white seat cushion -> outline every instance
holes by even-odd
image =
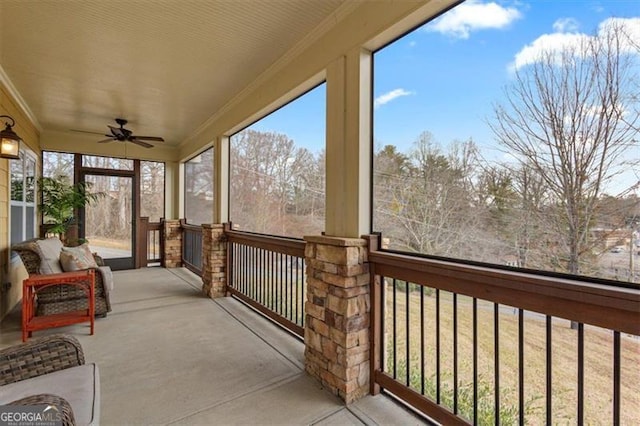
[[[67,400],[72,408],[75,420],[77,425],[99,425],[100,415],[100,387],[98,366],[94,364],[83,365],[9,384],[0,387],[0,406],[16,400],[29,396],[43,393],[57,395]]]

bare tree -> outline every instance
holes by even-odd
[[[472,242],[471,236],[479,232],[478,215],[474,214],[472,183],[472,177],[475,149],[472,142],[452,144],[446,154],[442,151],[430,132],[423,132],[416,141],[408,156],[398,153],[393,146],[387,146],[376,155],[376,229],[393,236],[392,246],[399,249],[444,256],[454,256],[466,258],[475,258],[474,252],[477,248]]]
[[[515,71],[514,82],[506,91],[504,103],[494,106],[494,116],[490,125],[499,142],[514,156],[542,179],[552,197],[553,209],[548,209],[549,225],[558,236],[560,248],[565,252],[566,272],[578,275],[582,257],[590,252],[589,230],[596,213],[599,197],[613,180],[628,167],[638,167],[638,125],[640,118],[637,95],[633,89],[638,56],[628,49],[628,37],[621,25],[611,24],[592,37],[585,37],[576,45],[557,51],[545,51],[533,62]]]
[[[185,214],[187,222],[198,225],[205,223],[213,223],[214,166],[213,161],[214,150],[213,146],[185,163]]]
[[[165,166],[165,162],[145,161],[141,161],[140,166],[140,195],[141,199],[140,214],[143,217],[148,217],[151,222],[156,222],[164,217],[164,188]]]
[[[317,174],[316,170],[321,170],[314,155],[307,149],[296,146],[296,142],[284,134],[275,132],[264,132],[248,129],[233,136],[231,147],[231,159],[230,218],[243,229],[263,233],[294,236],[301,236],[307,233],[320,233],[324,219],[317,216],[318,209],[312,209],[299,203],[308,204],[308,200],[315,200],[319,197],[324,198],[324,185],[322,181],[308,179],[310,173]]]

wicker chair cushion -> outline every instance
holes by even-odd
[[[40,273],[45,274],[59,273],[63,272],[60,263],[60,255],[63,245],[59,238],[49,238],[41,240],[36,240],[35,243],[37,247],[37,252],[41,257]]]
[[[70,272],[83,270],[91,268],[97,268],[98,266],[89,248],[88,244],[85,243],[76,247],[62,247],[62,250],[59,255],[62,268],[65,272]]]
[[[0,404],[5,404],[38,393],[58,395],[68,401],[72,408],[76,423],[80,425],[98,424],[100,417],[100,391],[98,367],[94,364],[87,364],[66,369],[6,385],[0,387]]]

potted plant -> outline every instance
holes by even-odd
[[[77,213],[79,209],[91,204],[104,194],[90,192],[91,183],[87,182],[79,182],[73,185],[66,176],[58,176],[54,178],[48,177],[44,177],[39,180],[39,185],[42,195],[40,207],[48,233],[58,235],[62,242],[66,245],[76,245],[82,242],[78,238],[78,222]]]

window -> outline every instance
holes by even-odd
[[[36,237],[36,161],[34,156],[23,151],[20,154],[20,159],[16,160],[10,160],[11,182],[11,198],[10,205],[11,223],[10,242],[13,244]]]
[[[253,232],[294,237],[319,234],[324,229],[325,207],[325,123],[326,89],[323,83],[273,113],[230,137],[230,218],[235,228]]]
[[[577,7],[575,3],[535,1],[529,3],[468,1],[374,53],[374,144],[373,231],[381,231],[391,249],[507,266],[640,283],[640,259],[629,251],[639,249],[640,164],[640,105],[637,94],[640,59],[638,39],[638,9],[618,2],[601,2],[601,9]],[[486,12],[497,19],[468,19]]]
[[[200,225],[213,223],[214,181],[213,148],[210,148],[186,162],[184,170],[185,178],[185,217],[188,223]]]
[[[44,151],[42,154],[43,168],[43,177],[58,178],[56,177],[66,176],[69,182],[73,182],[74,176],[74,154],[48,151]]]
[[[140,194],[141,202],[140,215],[143,217],[148,217],[150,222],[159,222],[161,218],[164,218],[165,196],[165,164],[162,162],[148,161],[140,161]]]
[[[134,170],[134,161],[130,159],[117,158],[96,156],[84,155],[82,157],[82,167],[93,168],[111,169],[118,170],[127,170],[131,171]]]

